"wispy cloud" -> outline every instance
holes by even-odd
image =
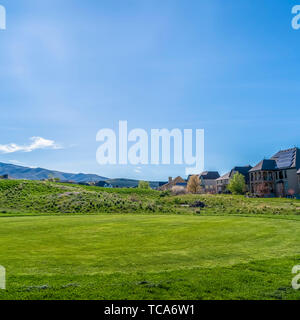
[[[18,152],[31,152],[38,149],[61,149],[61,147],[52,140],[45,139],[41,137],[32,137],[31,139],[30,137],[31,143],[27,145],[20,145],[13,143],[2,145],[0,143],[0,153],[4,153],[6,154]]]

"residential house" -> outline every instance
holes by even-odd
[[[231,171],[230,178],[234,178],[232,177],[237,173],[239,173],[243,175],[245,179],[245,182],[247,186],[250,184],[250,179],[249,172],[252,168],[251,164],[246,166],[238,166],[234,167]]]
[[[299,178],[297,176],[300,166],[300,149],[296,148],[293,148],[277,152],[274,156],[269,159],[262,160],[262,161],[249,171],[250,177],[250,192],[255,195],[264,197],[273,196],[282,197],[290,195],[300,194]]]
[[[217,180],[220,176],[218,172],[214,171],[205,171],[199,175],[200,185],[203,193],[216,193],[217,191]]]
[[[231,172],[229,172],[224,175],[217,179],[216,178],[217,186],[217,193],[225,193],[227,191],[227,187],[230,181],[230,176]]]
[[[175,185],[177,186],[181,186],[179,187],[187,188],[187,182],[181,183],[180,182]]]
[[[217,192],[219,193],[223,193],[227,191],[227,187],[230,181],[234,176],[236,173],[240,173],[241,174],[245,177],[245,182],[247,186],[248,189],[249,187],[250,180],[249,177],[249,172],[251,168],[252,170],[252,166],[248,165],[246,166],[237,166],[232,169],[232,170],[221,177],[217,179]]]
[[[8,174],[5,174],[0,176],[0,180],[9,180],[10,178]]]
[[[182,177],[179,176],[174,179],[171,177],[169,177],[169,179],[168,183],[163,185],[159,187],[159,190],[162,191],[171,190],[173,187],[178,186],[182,186],[186,188],[187,186],[187,181],[182,178]]]

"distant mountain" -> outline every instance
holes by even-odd
[[[10,164],[0,163],[0,175],[4,175],[7,174],[10,178],[15,179],[38,180],[46,179],[53,175],[54,178],[58,178],[62,181],[66,180],[71,181],[78,182],[76,183],[83,182],[91,182],[104,181],[108,179],[108,178],[100,176],[93,174],[85,174],[81,173],[77,174],[60,172],[41,168],[31,168]]]

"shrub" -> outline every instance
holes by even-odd
[[[190,204],[190,207],[193,208],[205,208],[206,206],[204,202],[198,201],[193,202],[195,203]]]
[[[139,181],[139,183],[138,188],[141,189],[150,189],[150,185],[149,182],[145,181]]]
[[[187,191],[184,187],[180,186],[175,186],[173,187],[172,188],[172,194],[175,195],[183,195],[187,193]]]
[[[230,181],[228,187],[227,187],[229,191],[233,194],[237,195],[238,194],[244,194],[246,191],[246,186],[245,179],[243,175],[239,173],[236,173]]]
[[[166,197],[171,195],[171,194],[170,190],[164,190],[166,191],[162,191],[160,194],[160,197]]]

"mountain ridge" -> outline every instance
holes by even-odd
[[[101,176],[95,174],[73,173],[69,173],[41,168],[33,168],[17,165],[0,162],[0,175],[4,175],[7,174],[10,178],[15,179],[38,180],[48,179],[50,175],[55,178],[58,178],[63,181],[73,181],[78,183],[81,182],[91,182],[104,181],[109,179],[109,178]]]

